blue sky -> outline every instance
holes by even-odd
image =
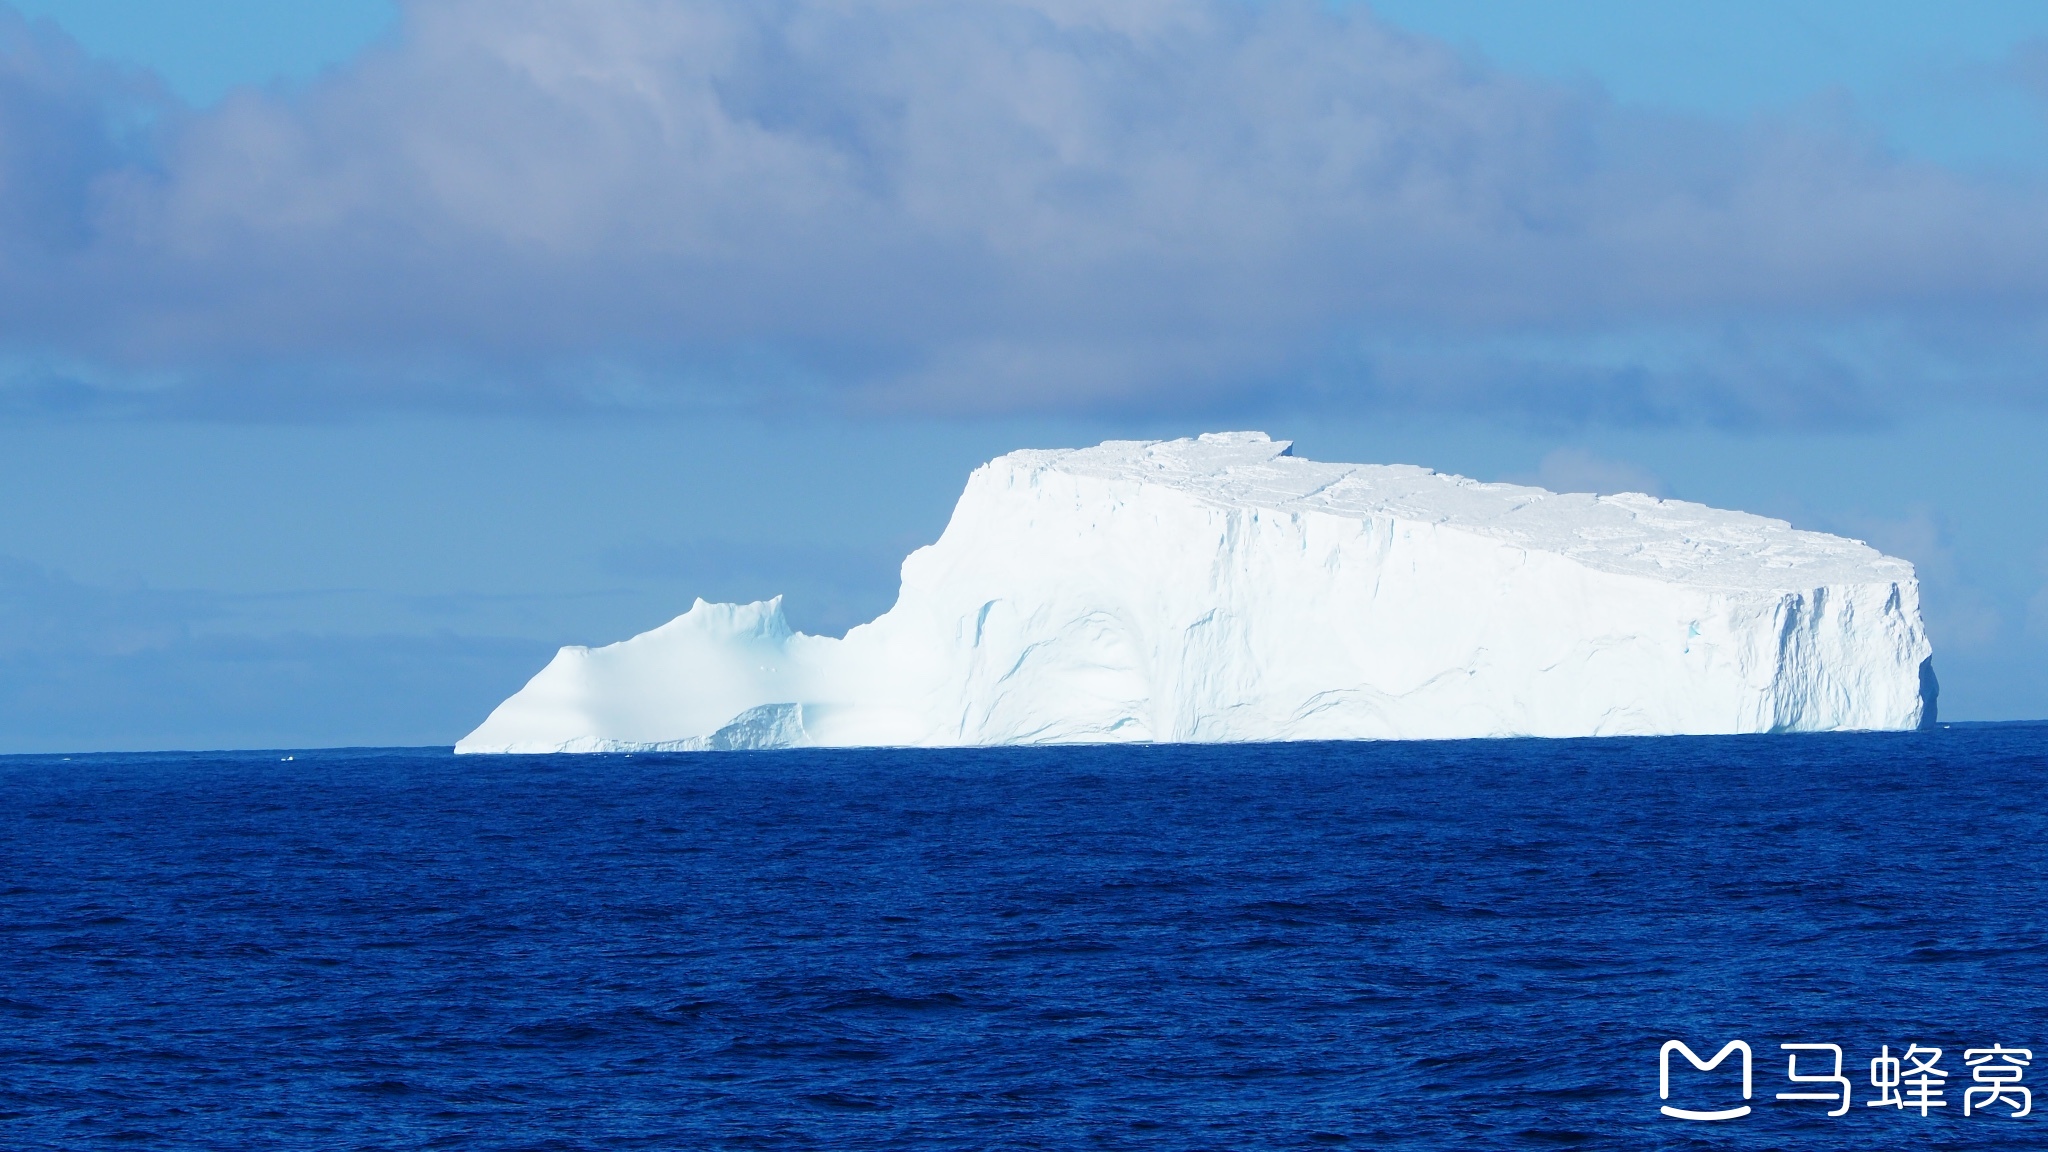
[[[1949,163],[2037,169],[2048,154],[2048,130],[2025,76],[2029,46],[2048,32],[2048,19],[2039,5],[1993,0],[1962,0],[1942,5],[1908,0],[1629,3],[1625,0],[1565,0],[1542,4],[1478,0],[1388,0],[1373,7],[1398,24],[1437,36],[1509,68],[1598,85],[1620,101],[1723,118],[1762,116],[1856,117],[1893,147]]]
[[[1948,717],[2048,717],[2048,343],[2048,11],[2037,5],[1383,3],[1367,9],[1158,0],[836,8],[596,0],[269,4],[36,0],[0,9],[0,475],[0,507],[0,750],[452,742],[562,644],[622,639],[706,598],[787,595],[798,626],[837,631],[888,606],[900,555],[937,534],[968,468],[1006,449],[1256,426],[1325,459],[1393,460],[1572,489],[1646,488],[1865,538],[1920,565]]]

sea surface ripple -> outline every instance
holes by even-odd
[[[1962,1114],[1965,1047],[2028,1047],[2048,1088],[2048,726],[1956,726],[1926,733],[1772,737],[457,758],[442,750],[0,757],[0,1147],[275,1149],[963,1148],[1959,1148],[2048,1146],[2048,1100],[2029,1118]],[[1702,1054],[1741,1038],[1756,1051],[1753,1114],[1713,1125],[1660,1116],[1657,1050],[1672,1038]],[[1870,1057],[1914,1043],[1945,1048],[1949,1105],[1930,1114],[1867,1106]],[[1848,1116],[1785,1101],[1783,1042],[1837,1042],[1857,1091]],[[1678,1094],[1733,1095],[1732,1063],[1713,1074],[1674,1070]]]

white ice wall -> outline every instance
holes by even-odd
[[[671,624],[618,645],[564,652],[457,747],[459,751],[571,751],[799,742],[836,745],[1552,736],[1912,728],[1924,720],[1922,664],[1930,658],[1910,566],[1855,543],[1751,516],[1645,497],[1562,496],[1413,469],[1321,464],[1285,456],[1286,445],[1243,433],[1153,444],[1118,442],[1075,452],[1015,452],[974,473],[941,540],[906,560],[898,604],[840,640],[790,634],[777,601],[745,606],[699,604]]]

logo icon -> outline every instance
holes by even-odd
[[[1748,1044],[1740,1040],[1729,1041],[1711,1060],[1703,1060],[1680,1040],[1669,1040],[1660,1048],[1660,1099],[1670,1099],[1670,1056],[1675,1051],[1683,1055],[1698,1071],[1713,1071],[1732,1053],[1739,1050],[1742,1056],[1742,1096],[1745,1101],[1752,1097],[1752,1053]],[[1732,1109],[1705,1111],[1676,1108],[1666,1104],[1659,1109],[1663,1115],[1679,1119],[1701,1121],[1716,1121],[1734,1119],[1749,1115],[1751,1107],[1746,1104]]]

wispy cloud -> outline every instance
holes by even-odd
[[[149,80],[97,66],[52,31],[0,16],[0,324],[14,409],[254,415],[383,407],[833,409],[938,412],[1221,412],[1281,406],[1500,410],[1568,420],[1793,424],[1868,419],[1929,393],[2039,402],[2048,354],[2048,190],[1889,156],[1850,125],[1716,124],[1621,110],[1595,92],[1495,72],[1376,22],[1364,7],[1204,0],[721,3],[710,0],[415,0],[397,37],[302,91],[244,91],[200,114],[174,107]]]
[[[1531,484],[1557,492],[1588,492],[1601,495],[1632,492],[1661,497],[1670,495],[1669,486],[1651,470],[1630,462],[1603,457],[1579,448],[1559,448],[1548,453],[1541,459],[1536,472],[1508,477],[1515,482]]]
[[[1915,503],[1897,517],[1846,515],[1834,528],[1862,539],[1885,552],[1911,560],[1923,588],[1923,601],[1930,635],[1942,652],[1963,652],[1974,656],[2010,641],[2010,630],[1996,596],[1968,580],[1958,556],[1952,527],[1945,515],[1928,503]]]

